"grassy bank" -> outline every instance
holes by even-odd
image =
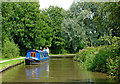
[[[3,58],[4,56],[1,58],[0,57],[0,61],[13,59],[22,57],[24,56],[19,56],[12,58],[8,57],[10,58]]]
[[[1,68],[0,66],[0,70],[2,70],[6,68],[14,65],[23,61],[24,61],[25,58],[21,58],[23,59],[18,59],[5,62],[1,63],[0,64]]]
[[[74,60],[78,61],[79,62],[83,65],[83,67],[89,70],[100,72],[107,73],[108,76],[112,79],[116,79],[120,80],[120,52],[119,47],[117,47],[113,45],[105,45],[107,46],[92,47],[92,48],[90,47],[84,50],[82,50],[78,53],[77,54],[74,58]]]

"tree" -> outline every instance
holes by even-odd
[[[52,31],[53,33],[53,31],[51,27],[49,26],[51,23],[50,17],[49,17],[45,11],[46,10],[41,10],[40,16],[39,20],[40,18],[39,25],[41,33],[38,34],[41,34],[42,40],[41,39],[41,44],[44,43],[45,44],[41,46],[47,47],[51,47],[52,43],[53,36],[52,38],[53,34]],[[45,42],[43,42],[43,41],[44,41]]]
[[[40,15],[39,4],[38,2],[9,2],[11,3],[7,2],[3,2],[2,5],[2,11],[3,9],[2,13],[3,19],[2,17],[3,22],[2,20],[3,38],[5,33],[6,34],[7,34],[9,38],[9,39],[13,39],[16,44],[18,44],[21,51],[21,54],[26,54],[24,53],[28,50],[35,49],[39,49],[40,46],[51,46],[51,37],[50,39],[51,35],[51,31],[47,31],[50,30],[51,30],[49,26],[48,28],[48,25],[43,25],[46,24],[45,21],[43,21]]]
[[[64,43],[65,41],[61,35],[61,24],[63,19],[63,15],[61,13],[63,9],[56,6],[57,7],[51,6],[47,9],[46,8],[46,12],[49,17],[50,17],[51,23],[48,23],[49,27],[51,27],[53,32],[53,38],[51,47],[52,51],[52,53],[61,53],[61,49],[64,48]]]
[[[120,4],[119,6],[120,2],[104,2],[106,3],[102,3],[99,5],[98,12],[98,16],[95,17],[94,20],[96,24],[97,28],[98,31],[103,30],[103,33],[105,33],[101,36],[120,36],[120,30],[119,32],[120,28],[120,23],[119,25],[120,21],[120,18],[119,20],[120,14],[119,15],[120,11]]]
[[[82,3],[76,2],[78,3],[73,2],[73,3],[68,11],[63,14],[65,14],[65,18],[62,23],[62,29],[63,27],[62,35],[64,38],[70,42],[72,46],[71,46],[74,50],[75,51],[79,49],[79,48],[83,49],[82,48],[87,46],[91,46],[95,44],[94,42],[97,40],[96,29],[94,25],[94,22],[92,21],[94,17],[96,14],[96,5],[93,3]]]

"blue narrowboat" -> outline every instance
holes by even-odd
[[[25,59],[25,63],[26,65],[37,64],[41,61],[48,60],[49,60],[49,55],[47,51],[42,51],[30,50],[32,51],[29,51],[28,50],[27,55]]]

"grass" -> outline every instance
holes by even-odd
[[[14,65],[23,61],[24,61],[24,57],[23,59],[18,59],[5,62],[1,63],[0,66],[1,66],[0,69],[1,70],[10,66]]]
[[[15,58],[0,58],[0,61],[6,60],[15,59]],[[17,56],[16,58],[19,58],[24,56]]]

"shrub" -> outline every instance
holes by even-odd
[[[5,39],[3,39],[3,44],[2,53],[2,57],[5,58],[13,58],[19,56],[19,49],[17,44],[15,44],[13,40],[10,41],[8,37],[5,37]]]
[[[120,74],[120,57],[118,56],[117,56],[113,58],[112,59],[109,55],[109,59],[108,57],[107,62],[108,73],[109,77],[113,79],[115,77],[117,77],[120,81],[120,78],[118,78]]]
[[[63,54],[69,53],[67,51],[67,49],[66,51],[63,47],[61,50],[62,55]]]
[[[81,62],[79,63],[82,63],[83,66],[90,70],[95,71],[103,72],[107,72],[110,78],[115,78],[120,80],[120,38],[118,37],[113,37],[111,41],[111,44],[113,45],[106,45],[93,48],[88,48],[84,50],[81,50],[74,59],[78,59],[76,60]]]

